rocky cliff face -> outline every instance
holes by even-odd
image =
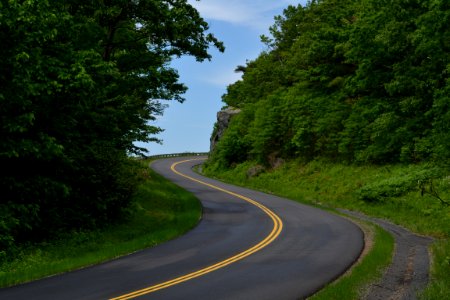
[[[242,111],[241,110],[236,108],[230,107],[227,108],[222,110],[217,113],[217,121],[215,126],[214,131],[211,137],[210,144],[210,151],[211,153],[214,149],[217,143],[223,135],[223,134],[228,127],[230,121],[233,116],[238,114]]]

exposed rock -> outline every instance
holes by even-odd
[[[264,167],[260,165],[256,165],[249,168],[246,173],[248,179],[249,178],[255,177],[259,175],[265,171],[265,169]]]
[[[273,152],[275,153],[271,153],[268,157],[268,162],[270,166],[272,169],[276,169],[282,166],[285,162],[285,160],[277,156],[279,155],[278,152]]]
[[[238,114],[242,111],[241,110],[236,108],[230,107],[227,108],[222,110],[217,113],[217,121],[215,125],[214,131],[211,137],[210,144],[210,151],[211,153],[214,149],[217,143],[221,138],[228,127],[230,121],[233,116]]]

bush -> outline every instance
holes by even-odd
[[[419,187],[422,182],[435,178],[438,178],[440,173],[440,169],[434,168],[424,169],[406,174],[389,178],[369,184],[368,184],[357,190],[358,198],[361,200],[368,202],[378,202],[390,197],[396,197],[401,196]]]

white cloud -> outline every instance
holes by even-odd
[[[264,30],[273,24],[273,10],[282,9],[286,7],[290,4],[294,5],[307,2],[304,0],[200,0],[202,1],[189,0],[189,3],[195,7],[205,19],[215,20],[228,22],[237,25],[241,25],[254,28],[260,30]]]

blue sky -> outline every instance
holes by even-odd
[[[175,101],[169,101],[163,116],[152,124],[164,128],[164,132],[157,136],[164,141],[162,145],[154,143],[146,144],[136,143],[140,146],[146,148],[150,151],[149,155],[185,152],[204,152],[209,151],[209,140],[217,114],[223,105],[221,97],[225,92],[228,85],[240,79],[240,75],[234,72],[237,65],[245,65],[246,61],[255,59],[265,47],[260,41],[260,34],[268,34],[268,29],[274,22],[274,16],[282,14],[283,9],[290,5],[305,4],[307,0],[203,0],[199,1],[188,0],[200,13],[210,26],[210,31],[220,40],[224,42],[226,49],[224,54],[211,48],[212,60],[201,63],[190,57],[186,57],[173,61],[172,66],[178,70],[181,80],[188,88],[188,92],[184,94],[185,102],[181,104]]]

